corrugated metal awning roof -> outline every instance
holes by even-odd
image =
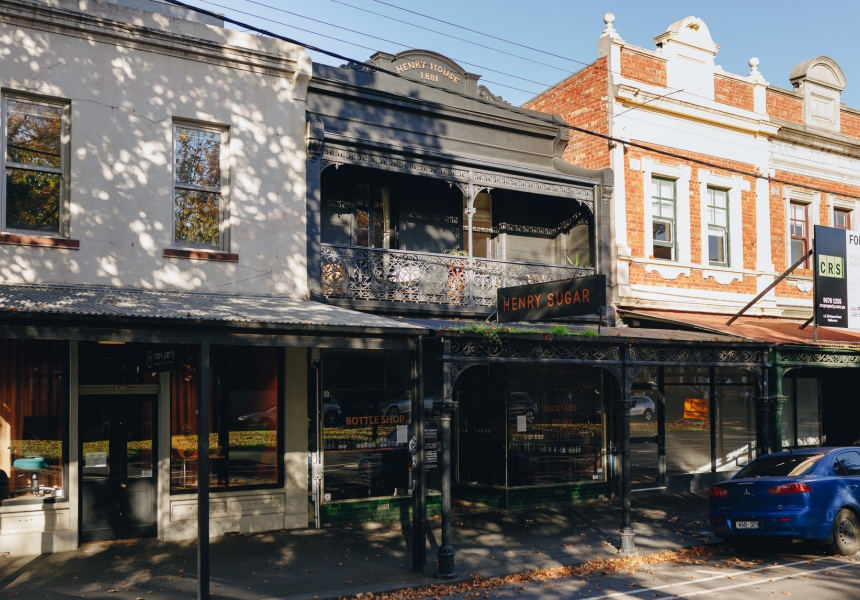
[[[126,288],[13,284],[0,284],[0,317],[12,314],[49,315],[68,316],[197,321],[240,324],[265,324],[291,326],[297,328],[331,327],[336,328],[350,327],[406,333],[423,331],[417,325],[397,319],[391,319],[338,307],[286,297],[156,291]]]
[[[630,322],[638,319],[645,323],[658,323],[678,327],[692,328],[717,334],[732,335],[749,339],[778,344],[791,344],[827,347],[860,348],[860,332],[842,329],[819,327],[817,331],[817,341],[812,325],[801,328],[805,321],[778,317],[750,316],[741,316],[730,325],[725,325],[732,315],[724,315],[675,311],[641,310],[618,310],[626,322]]]

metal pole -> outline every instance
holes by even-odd
[[[621,444],[622,466],[621,474],[622,480],[621,492],[622,498],[622,525],[620,533],[621,540],[619,553],[625,555],[632,555],[636,553],[632,520],[631,491],[631,470],[630,457],[631,453],[630,436],[630,410],[636,403],[627,396],[622,400],[618,402],[618,407],[621,414],[622,436]]]
[[[457,576],[454,566],[455,552],[452,543],[451,510],[451,482],[452,478],[451,463],[451,416],[457,405],[452,399],[452,388],[449,362],[443,362],[443,395],[440,424],[441,434],[441,453],[442,531],[441,543],[438,552],[438,564],[439,568],[438,577],[442,579],[452,579]],[[450,341],[445,340],[444,345],[444,355],[450,355]]]
[[[413,570],[417,572],[423,572],[426,562],[426,478],[424,454],[425,448],[425,418],[423,384],[423,347],[422,338],[420,335],[416,341],[412,364],[413,414],[413,435],[416,442],[415,452],[413,460],[413,513],[412,517]]]
[[[203,341],[200,348],[200,375],[198,405],[198,521],[198,550],[197,554],[198,570],[198,600],[209,600],[210,559],[209,536],[209,436],[210,390],[210,347],[208,341]]]
[[[619,553],[625,555],[632,555],[636,553],[632,523],[631,488],[631,471],[630,458],[631,454],[630,437],[630,410],[636,403],[630,398],[632,384],[627,366],[629,351],[627,345],[622,345],[622,366],[623,370],[622,379],[622,398],[618,403],[621,420],[621,458],[622,462],[621,477],[622,523],[620,535],[620,546]]]
[[[727,322],[726,325],[730,325],[750,308],[759,300],[803,263],[814,253],[814,248],[811,249],[801,257],[790,267],[778,277],[752,300],[746,305]]]

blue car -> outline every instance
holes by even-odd
[[[770,454],[753,460],[730,479],[710,487],[710,522],[714,534],[735,545],[751,541],[796,540],[811,540],[825,544],[832,553],[848,556],[860,552],[860,447],[840,447],[836,448],[807,448]]]

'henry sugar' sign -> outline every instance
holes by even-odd
[[[856,329],[860,329],[860,233],[852,231],[822,226],[815,226],[815,291],[814,298],[815,321],[818,326]]]

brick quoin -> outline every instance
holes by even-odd
[[[607,60],[605,56],[579,71],[554,87],[524,104],[524,108],[558,115],[568,124],[608,136]],[[571,130],[569,142],[562,157],[566,162],[590,169],[602,169],[610,166],[609,146],[606,140],[595,136]]]
[[[623,77],[663,87],[667,87],[666,61],[645,55],[641,53],[622,48],[620,53],[621,73]]]
[[[776,90],[769,87],[766,91],[766,111],[769,116],[798,124],[802,124],[803,120],[802,99],[780,90]]]
[[[754,111],[754,87],[750,84],[720,75],[714,75],[714,98],[716,102],[725,104],[750,111]]]

